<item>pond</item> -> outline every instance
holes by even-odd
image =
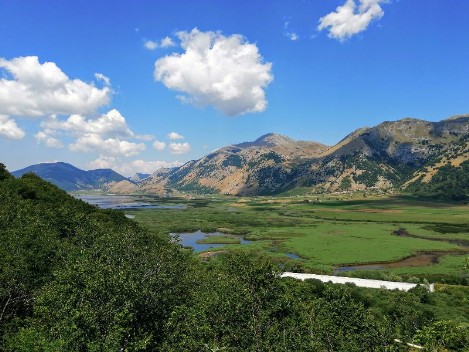
[[[171,233],[170,235],[174,238],[178,238],[181,245],[187,247],[192,247],[194,250],[194,252],[201,252],[218,247],[227,246],[227,244],[215,243],[196,243],[198,242],[214,236],[233,237],[239,239],[239,244],[249,244],[253,241],[244,240],[241,236],[232,235],[228,235],[220,232],[206,233],[201,231],[197,231],[192,233]]]
[[[95,205],[103,209],[185,209],[186,205],[182,204],[172,205],[156,204],[152,198],[143,196],[110,195],[75,195],[75,197],[84,201],[90,204]]]
[[[291,259],[303,259],[300,256],[294,253],[285,253],[286,256]]]

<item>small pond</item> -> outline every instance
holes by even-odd
[[[228,235],[220,232],[206,233],[201,231],[197,231],[192,233],[171,233],[171,236],[178,237],[181,245],[188,247],[192,247],[195,252],[201,252],[206,251],[210,249],[229,245],[225,244],[211,243],[197,243],[197,241],[203,240],[209,237],[214,236],[223,236],[234,237],[239,238],[241,244],[248,244],[253,242],[251,241],[245,240],[240,236],[232,235]]]
[[[285,253],[286,256],[291,259],[301,259],[301,257],[294,253]]]

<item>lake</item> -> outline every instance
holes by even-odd
[[[75,197],[84,201],[90,204],[95,205],[103,209],[154,209],[185,209],[186,205],[182,204],[172,205],[167,205],[157,204],[153,198],[144,196],[111,195],[75,195]]]

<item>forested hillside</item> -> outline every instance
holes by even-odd
[[[469,345],[469,312],[467,308],[468,291],[464,288],[430,294],[421,286],[408,293],[362,289],[352,286],[337,286],[312,280],[305,282],[279,278],[279,268],[266,259],[251,253],[231,253],[203,262],[167,238],[148,232],[116,210],[101,210],[72,197],[31,173],[15,180],[0,163],[0,350],[15,351],[363,351],[404,350],[393,342],[395,338],[425,345],[431,348],[458,351]]]

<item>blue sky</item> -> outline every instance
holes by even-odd
[[[434,121],[469,112],[469,20],[469,2],[465,0],[385,0],[171,1],[26,1],[0,0],[0,161],[13,170],[35,163],[50,161],[66,161],[82,168],[112,167],[125,175],[153,171],[160,166],[173,166],[202,156],[213,150],[229,144],[252,140],[268,132],[277,132],[295,139],[313,140],[332,145],[355,129],[409,116]]]

